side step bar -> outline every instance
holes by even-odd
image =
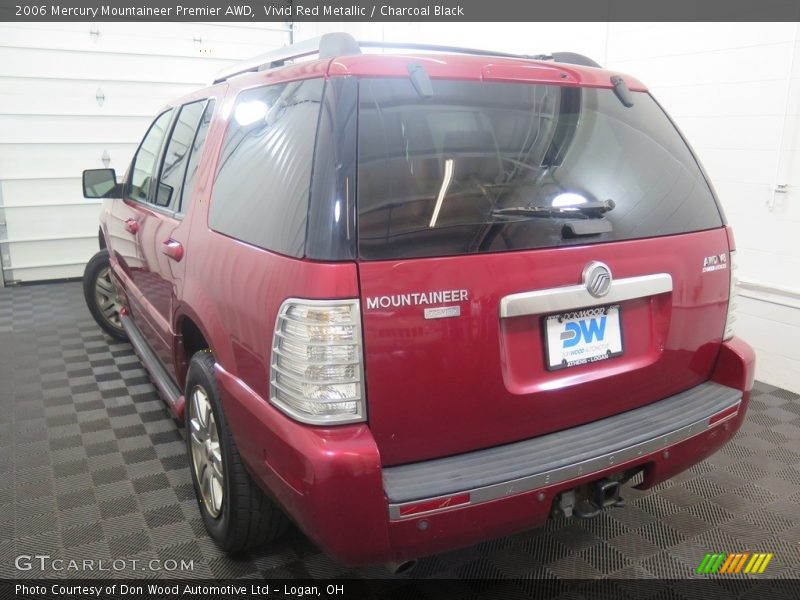
[[[183,416],[184,404],[183,394],[167,371],[162,362],[149,346],[140,330],[129,314],[120,314],[120,321],[136,353],[148,372],[154,384],[167,404],[174,417],[180,420]]]

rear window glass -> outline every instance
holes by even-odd
[[[450,255],[527,249],[651,237],[721,227],[721,215],[708,184],[688,147],[657,103],[647,93],[633,93],[634,107],[626,108],[609,89],[576,88],[545,85],[432,80],[434,96],[422,99],[408,79],[363,79],[359,86],[358,186],[357,190],[359,253],[365,260]]]

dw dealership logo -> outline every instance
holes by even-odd
[[[701,574],[763,574],[773,557],[773,553],[743,553],[707,553],[697,568],[696,573]]]
[[[588,344],[596,340],[600,342],[604,341],[607,316],[606,318],[604,309],[596,309],[592,310],[588,310],[577,313],[577,320],[564,322],[564,330],[561,334],[562,345],[564,349],[571,348],[582,342]]]

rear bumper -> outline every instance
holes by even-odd
[[[682,393],[640,408],[577,427],[498,447],[429,461],[383,469],[384,485],[389,503],[389,515],[394,520],[404,519],[436,506],[436,500],[444,502],[455,494],[459,496],[459,505],[478,504],[573,480],[587,473],[595,473],[663,450],[707,431],[723,420],[734,418],[741,404],[743,392],[714,382],[707,382]],[[422,499],[430,501],[420,506]]]
[[[360,565],[427,555],[535,527],[548,520],[554,496],[577,485],[628,469],[643,467],[645,488],[665,480],[706,458],[729,440],[742,424],[753,382],[754,355],[749,346],[736,338],[722,345],[713,380],[685,392],[629,412],[575,428],[495,448],[403,466],[382,468],[378,448],[366,424],[325,429],[304,426],[288,419],[232,375],[218,367],[218,380],[223,393],[227,416],[240,451],[253,476],[321,548],[348,565]]]

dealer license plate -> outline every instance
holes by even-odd
[[[546,365],[550,371],[609,359],[623,354],[623,341],[619,305],[589,308],[545,317]]]

